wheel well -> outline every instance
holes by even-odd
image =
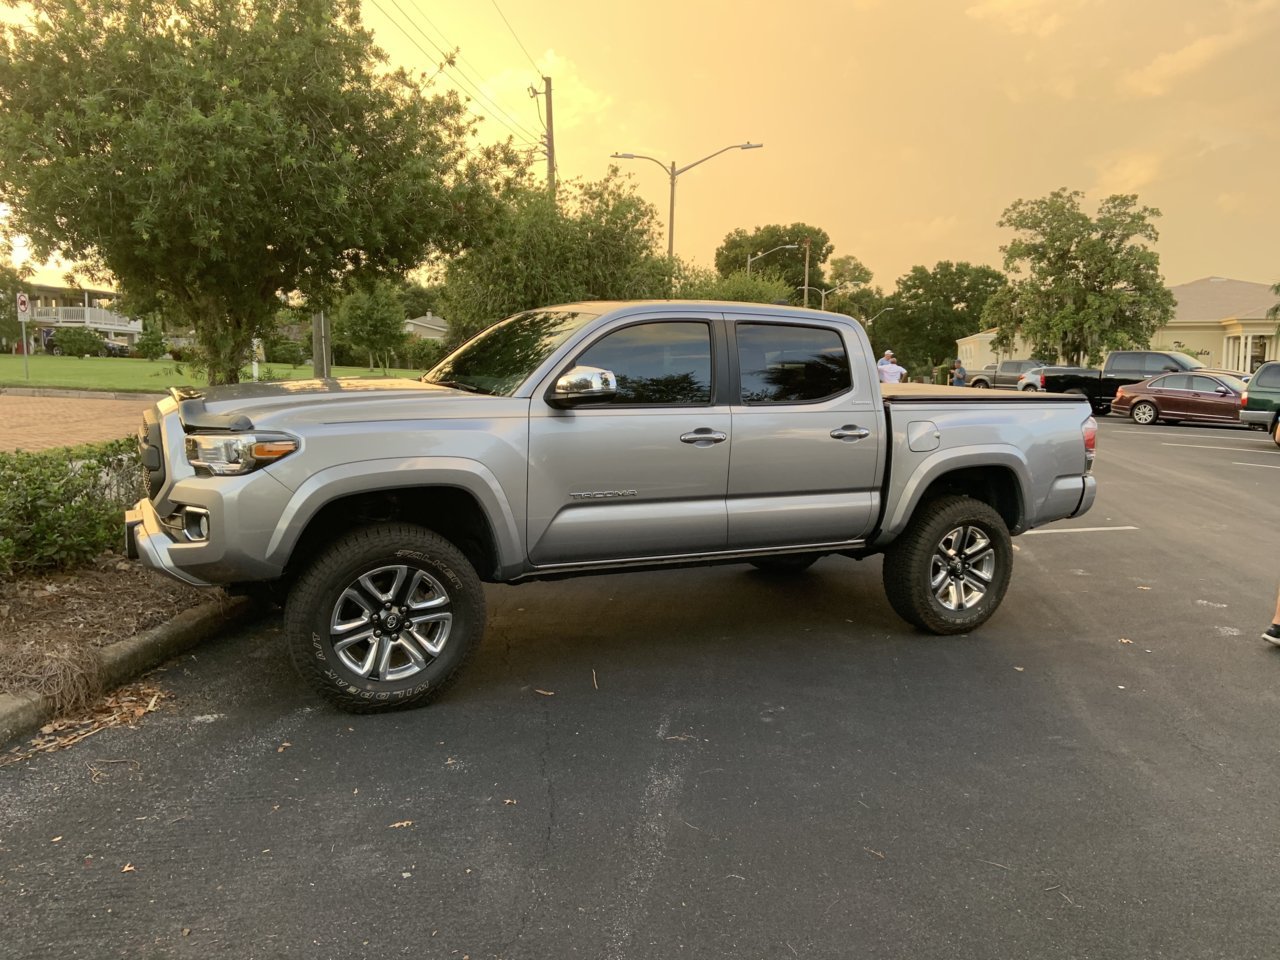
[[[416,524],[440,534],[456,546],[466,557],[482,580],[493,581],[498,567],[498,554],[492,530],[479,502],[467,491],[454,487],[407,487],[348,495],[327,503],[312,517],[292,550],[285,576],[296,573],[298,564],[305,562],[332,540],[351,529],[374,523],[397,521]]]
[[[923,493],[920,502],[951,494],[967,496],[990,505],[998,512],[1011,532],[1021,530],[1023,520],[1023,507],[1020,487],[1013,472],[1004,467],[972,467],[960,469],[936,478]]]

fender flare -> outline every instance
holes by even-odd
[[[477,500],[489,523],[497,553],[498,565],[504,576],[518,572],[524,565],[523,539],[506,493],[492,472],[478,461],[453,457],[415,457],[379,459],[341,464],[326,468],[307,478],[294,492],[281,516],[267,548],[266,559],[284,568],[306,525],[326,504],[349,495],[407,488],[451,487],[464,490]]]

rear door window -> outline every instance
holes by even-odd
[[[1110,375],[1121,377],[1144,377],[1140,356],[1130,353],[1117,353],[1111,355],[1108,360]],[[1156,373],[1161,372],[1156,369]]]
[[[852,380],[849,359],[842,339],[837,331],[830,328],[764,323],[738,323],[737,335],[742,401],[748,404],[803,403],[827,399],[852,389]]]
[[[1189,376],[1179,374],[1155,378],[1151,381],[1150,386],[1155,389],[1172,390],[1184,390],[1189,389]]]

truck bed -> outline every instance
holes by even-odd
[[[915,383],[899,384],[881,384],[882,397],[889,402],[945,402],[964,401],[974,403],[1030,403],[1047,401],[1071,402],[1080,403],[1083,398],[1077,395],[1031,391],[986,391],[969,388]]]

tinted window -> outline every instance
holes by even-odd
[[[834,396],[851,388],[850,366],[841,338],[834,329],[799,326],[740,323],[737,327],[738,353],[741,375],[741,398],[746,403],[769,403],[814,401]]]
[[[1149,386],[1155,389],[1176,390],[1185,390],[1189,388],[1188,384],[1189,378],[1185,375],[1169,375],[1151,380]]]
[[[1110,375],[1119,376],[1138,377],[1143,376],[1143,369],[1140,356],[1130,353],[1115,353],[1108,358],[1109,371]],[[1154,372],[1159,373],[1158,367]]]
[[[624,328],[608,335],[589,348],[575,363],[611,370],[617,378],[617,393],[612,404],[709,404],[711,397],[712,352],[709,326],[701,322],[649,322]]]
[[[1251,380],[1252,384],[1258,387],[1273,388],[1280,388],[1280,364],[1268,364],[1262,368],[1255,374]]]
[[[1205,376],[1189,376],[1191,382],[1190,389],[1194,391],[1205,392],[1213,392],[1219,388],[1221,384],[1213,378]]]
[[[1178,363],[1172,358],[1162,354],[1149,354],[1142,357],[1143,371],[1146,376],[1152,376],[1169,369],[1184,369],[1183,365]]]

